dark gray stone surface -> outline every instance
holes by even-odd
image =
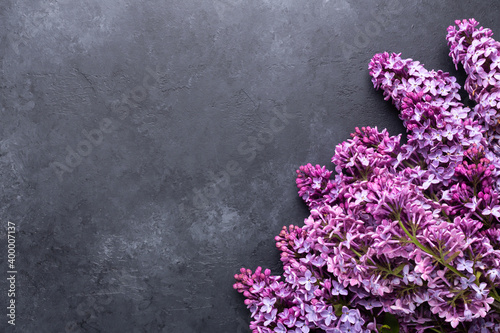
[[[0,160],[1,202],[0,309],[7,307],[7,221],[17,224],[16,327],[8,326],[5,314],[0,315],[0,332],[208,332],[248,332],[249,314],[240,295],[232,289],[233,275],[242,266],[254,269],[258,264],[280,273],[279,257],[273,239],[284,224],[301,224],[308,212],[296,194],[295,169],[308,162],[329,165],[335,145],[348,138],[355,126],[378,126],[398,135],[403,129],[392,106],[372,87],[366,65],[375,52],[394,51],[421,61],[429,68],[447,70],[464,80],[464,74],[456,71],[447,55],[446,28],[456,19],[473,17],[500,36],[499,3],[482,1],[431,1],[259,0],[163,1],[101,0],[61,1],[1,0],[0,5],[1,65],[0,96]]]

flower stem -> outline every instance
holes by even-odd
[[[432,256],[436,261],[440,263],[446,267],[451,271],[461,277],[465,277],[466,276],[455,269],[455,268],[448,264],[441,258],[437,257],[432,251],[420,243],[417,238],[408,231],[400,219],[398,219],[398,223],[405,233],[415,245],[425,252]]]

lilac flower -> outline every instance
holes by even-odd
[[[293,328],[295,325],[297,318],[296,314],[291,310],[287,308],[285,310],[279,314],[279,317],[283,320],[283,324],[290,328]]]
[[[273,309],[269,312],[264,314],[264,318],[265,320],[264,325],[267,326],[276,319],[277,309]]]
[[[336,281],[334,279],[331,283],[331,287],[330,291],[332,295],[337,295],[335,296],[342,295],[348,295],[348,291],[340,284]]]
[[[409,308],[405,303],[404,305],[401,299],[397,299],[395,304],[390,307],[390,309],[396,313],[400,313],[409,314],[413,312],[415,308],[415,305],[412,303],[409,304]]]
[[[371,202],[373,195],[367,190],[365,189],[360,192],[356,192],[354,196],[355,200],[356,198],[355,205],[358,205],[363,202]]]
[[[296,323],[296,327],[295,332],[298,333],[309,333],[310,331],[309,327],[308,327],[304,321],[297,321]]]
[[[472,197],[472,201],[467,203],[463,206],[470,209],[471,211],[475,211],[477,209],[478,205],[479,204],[481,199],[478,200],[477,197]]]
[[[258,293],[265,287],[265,281],[260,281],[256,283],[255,282],[252,286],[253,290],[253,292]]]
[[[490,208],[491,207],[486,207],[482,212],[483,215],[492,215],[496,217],[496,218],[500,218],[500,205],[495,205],[494,207]]]
[[[268,313],[269,313],[273,310],[273,306],[276,301],[276,298],[272,298],[272,299],[268,297],[264,297],[262,300],[263,306],[262,304],[261,312]]]
[[[276,328],[275,327],[274,332],[279,333],[286,333],[288,332],[287,328],[282,324],[284,323],[278,322]]]
[[[307,291],[311,290],[311,288],[312,284],[316,283],[317,279],[313,276],[310,270],[307,270],[304,275],[304,276],[299,278],[298,282],[302,285],[304,285],[304,286]]]
[[[492,39],[492,32],[471,19],[456,22],[457,27],[449,27],[447,38],[454,64],[462,63],[467,76],[464,88],[477,104],[472,110],[461,103],[457,80],[448,73],[426,69],[420,62],[401,58],[401,54],[377,53],[368,64],[375,88],[383,90],[384,98],[393,102],[408,133],[408,143],[400,143],[401,136],[392,136],[385,130],[369,127],[356,128],[350,139],[338,145],[332,158],[337,175],[321,166],[308,164],[299,168],[296,181],[299,194],[311,211],[303,226],[285,226],[275,239],[283,266],[283,277],[275,276],[259,267],[254,271],[242,268],[235,278],[234,288],[243,294],[252,318],[250,326],[253,332],[299,333],[320,330],[327,333],[388,331],[379,317],[385,312],[397,317],[397,323],[391,329],[407,332],[500,332],[500,247],[500,72],[500,44]]]
[[[337,319],[333,308],[330,304],[328,307],[325,306],[319,315],[323,318],[325,326],[328,327]]]
[[[348,321],[352,324],[356,323],[356,320],[357,322],[359,316],[359,312],[353,309],[350,309],[344,306],[343,308],[342,306],[342,311],[341,322],[345,322]]]
[[[462,271],[466,271],[469,273],[473,273],[473,261],[464,259],[465,258],[459,258],[457,261],[457,270]]]
[[[311,257],[310,263],[317,267],[321,267],[325,265],[326,264],[326,260],[320,255],[319,255],[312,258]]]
[[[489,291],[487,288],[486,290],[487,284],[483,282],[479,286],[475,285],[472,285],[472,288],[476,293],[475,297],[478,299],[481,299],[487,296],[489,292]]]
[[[460,277],[460,281],[461,287],[459,287],[463,290],[467,290],[466,289],[472,288],[475,286],[475,282],[476,278],[473,276],[468,277],[470,278],[464,277]]]
[[[500,278],[500,269],[494,268],[489,270],[488,269],[486,276],[492,281],[494,281]]]
[[[356,237],[350,232],[347,232],[346,236],[345,237],[345,242],[344,240],[341,244],[345,246],[346,248],[350,249],[351,244],[352,240]]]
[[[367,300],[362,300],[358,302],[358,304],[364,306],[366,310],[371,310],[375,308],[378,308],[382,306],[382,303],[379,301],[375,299],[369,299]]]

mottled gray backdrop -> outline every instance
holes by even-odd
[[[295,169],[308,162],[329,165],[336,144],[348,138],[356,125],[388,128],[393,135],[404,132],[393,107],[372,86],[366,65],[375,52],[394,51],[421,61],[426,67],[451,71],[463,83],[464,75],[454,70],[445,41],[446,29],[456,19],[473,17],[500,36],[499,1],[210,0],[79,0],[0,0],[0,100],[0,222],[0,310],[0,332],[99,332],[248,333],[249,314],[240,295],[232,289],[233,276],[241,266],[252,268],[261,265],[279,273],[281,267],[273,239],[283,225],[301,224],[308,213],[295,191]],[[7,325],[7,222],[16,224],[16,326]]]

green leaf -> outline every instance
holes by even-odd
[[[394,268],[393,275],[398,275],[403,269],[406,264],[404,263],[400,265],[395,269]]]
[[[445,260],[446,264],[448,264],[457,257],[460,253],[460,251],[455,252],[453,255],[451,255],[446,261]]]
[[[385,313],[384,316],[383,325],[381,328],[381,333],[399,333],[399,323],[397,317],[389,313]]]
[[[334,306],[335,314],[338,318],[339,317],[342,315],[342,309],[343,305],[341,304],[335,304]]]

